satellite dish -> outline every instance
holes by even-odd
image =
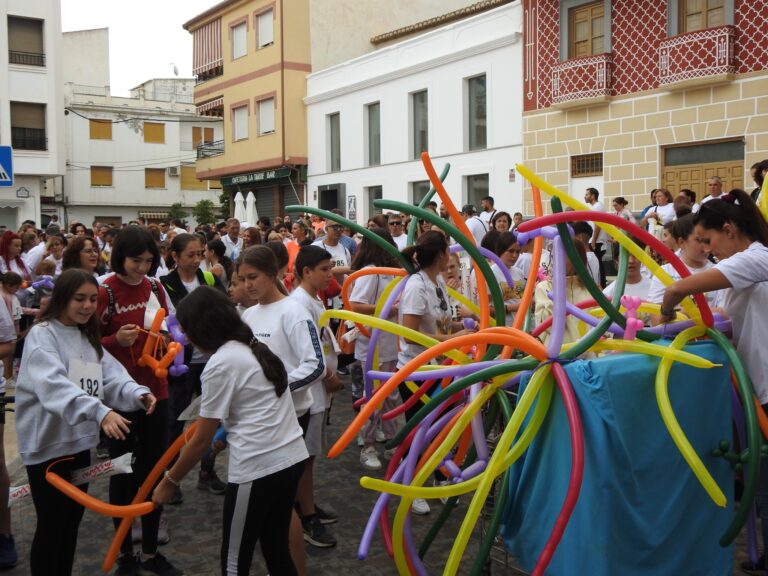
[[[173,75],[178,77],[179,73],[178,68],[175,64],[176,63],[171,63],[169,64],[173,66],[173,73],[175,74]]]

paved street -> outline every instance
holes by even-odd
[[[357,561],[356,552],[360,537],[375,497],[358,485],[362,473],[356,448],[349,448],[336,460],[321,459],[316,469],[320,505],[339,512],[340,522],[329,527],[339,542],[336,548],[321,550],[307,546],[308,574],[337,576],[364,574],[372,576],[397,574],[393,563],[385,554],[382,541],[377,534],[366,562]],[[167,511],[172,541],[160,549],[175,565],[185,570],[186,576],[211,576],[219,574],[218,563],[221,534],[221,514],[222,496],[215,496],[196,489],[196,474],[190,474],[183,483],[185,502],[179,506],[168,506]],[[87,511],[79,532],[79,542],[74,574],[78,576],[93,576],[101,574],[100,566],[112,535],[111,520]],[[29,498],[13,509],[13,524],[21,561],[16,568],[5,573],[11,576],[28,575],[27,559],[35,518],[32,502]],[[440,574],[466,505],[460,505],[459,511],[441,532],[426,559],[430,574]],[[329,441],[335,440],[353,414],[347,402],[337,401],[328,435]],[[491,568],[491,574],[517,575],[525,572],[515,569],[512,561],[496,550]],[[432,505],[433,513],[426,517],[413,517],[418,543],[441,508],[440,502]],[[468,574],[478,543],[476,537],[470,545],[460,574]],[[12,486],[27,482],[25,472],[16,459],[12,475]],[[747,556],[742,534],[734,560],[734,574],[743,574],[736,566]],[[91,493],[106,500],[107,481],[101,480],[92,484]],[[265,575],[266,570],[257,550],[252,571],[254,575]],[[14,459],[15,435],[11,432],[6,439],[6,449],[10,452],[9,461]],[[226,461],[223,457],[218,464],[220,477],[225,478]],[[6,428],[10,433],[14,428],[11,414]]]

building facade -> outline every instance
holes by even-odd
[[[522,158],[522,96],[517,79],[522,72],[522,14],[519,2],[503,5],[444,25],[310,75],[306,100],[309,129],[309,203],[326,209],[339,208],[362,224],[374,212],[373,199],[382,198],[417,204],[431,187],[419,157],[423,149],[429,152],[439,173],[447,162],[451,165],[445,186],[457,206],[470,201],[478,206],[481,197],[491,194],[499,210],[515,211],[522,208],[522,186],[513,169]]]
[[[129,97],[111,96],[109,85],[108,52],[100,51],[99,47],[108,46],[108,29],[65,33],[65,54],[74,56],[88,52],[94,65],[81,71],[72,69],[65,87],[66,114],[65,119],[67,167],[63,184],[49,204],[65,223],[75,220],[88,224],[96,220],[120,225],[140,216],[151,222],[167,218],[169,207],[180,203],[188,215],[199,200],[209,200],[219,207],[220,184],[215,180],[198,180],[196,172],[197,149],[222,138],[221,119],[198,116],[193,101],[194,79],[152,79],[132,89]],[[195,225],[194,218],[190,216],[186,220]]]
[[[24,220],[29,219],[41,224],[41,198],[64,173],[65,164],[64,147],[64,115],[61,48],[60,2],[56,0],[41,0],[37,2],[22,0],[5,0],[0,6],[0,146],[12,146],[13,184],[0,173],[0,227],[16,230]],[[2,172],[10,171],[7,166]]]
[[[223,137],[198,152],[197,175],[201,179],[219,179],[229,194],[254,192],[259,216],[281,215],[285,206],[304,202],[307,159],[307,135],[305,107],[302,100],[306,90],[306,76],[310,69],[309,12],[308,0],[230,0],[219,3],[183,25],[193,36],[193,73],[198,77],[193,98],[200,113],[221,118],[223,122]]]
[[[649,190],[665,186],[675,195],[683,188],[695,190],[700,200],[706,193],[706,178],[715,175],[722,177],[725,190],[735,187],[751,190],[750,165],[768,157],[768,39],[762,29],[768,4],[765,0],[661,0],[655,3],[638,0],[523,0],[525,48],[523,84],[525,163],[547,181],[581,199],[587,186],[595,186],[607,200],[623,195],[635,211],[649,205]],[[530,186],[526,187],[525,213],[533,213]]]

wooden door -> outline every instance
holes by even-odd
[[[670,166],[665,166],[662,173],[662,187],[668,188],[674,197],[678,195],[681,189],[690,189],[696,192],[698,202],[707,194],[707,180],[712,176],[719,176],[723,182],[723,191],[727,192],[733,188],[742,188],[745,184],[743,179],[744,167],[742,160],[699,164],[694,164]]]

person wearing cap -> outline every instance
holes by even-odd
[[[488,227],[482,219],[478,217],[475,206],[471,204],[465,204],[462,209],[462,215],[468,228],[474,239],[477,246],[480,246],[483,238],[488,231]]]

